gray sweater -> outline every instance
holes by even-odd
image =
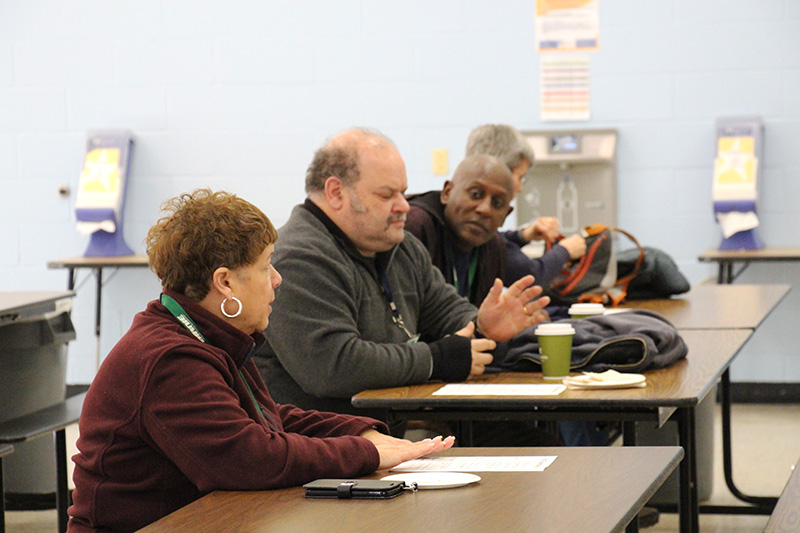
[[[304,408],[347,413],[367,413],[352,407],[350,397],[366,389],[391,387],[422,383],[432,378],[453,381],[467,379],[471,363],[469,339],[451,335],[477,316],[477,309],[445,282],[440,272],[434,267],[424,246],[410,234],[391,250],[371,258],[362,256],[344,234],[317,206],[307,200],[305,204],[295,207],[286,225],[280,229],[272,262],[283,278],[265,334],[267,342],[256,354],[256,362],[275,400],[280,403],[290,403]],[[407,334],[395,324],[376,269],[376,262],[385,267],[394,301],[409,331],[420,336],[419,342],[410,342]]]

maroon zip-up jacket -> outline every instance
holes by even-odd
[[[73,457],[75,487],[68,531],[134,531],[215,490],[259,490],[295,486],[319,478],[355,477],[376,471],[380,459],[375,445],[357,435],[372,427],[387,431],[381,422],[368,418],[302,410],[290,405],[278,405],[272,400],[250,356],[263,338],[260,333],[245,334],[179,294],[164,291],[180,303],[208,342],[198,340],[157,300],[134,318],[133,324],[104,361],[87,394],[79,424],[78,454]],[[259,414],[242,375],[264,413]]]

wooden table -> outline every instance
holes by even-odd
[[[647,309],[660,313],[678,329],[756,329],[789,292],[790,286],[785,284],[763,285],[723,285],[706,284],[694,286],[688,293],[670,298],[647,300],[631,300],[624,303],[622,308]]]
[[[616,390],[567,390],[557,396],[547,397],[513,396],[436,396],[432,394],[444,384],[438,383],[365,391],[353,397],[352,402],[355,407],[387,409],[391,419],[406,420],[433,419],[444,421],[453,420],[568,420],[583,419],[623,422],[623,444],[635,445],[635,420],[653,420],[661,424],[674,415],[678,425],[679,444],[684,448],[686,455],[680,466],[680,493],[679,506],[681,531],[697,531],[699,506],[697,496],[695,442],[695,412],[698,405],[715,386],[752,333],[750,329],[725,330],[687,330],[680,332],[689,348],[688,357],[667,368],[646,372],[648,387]],[[482,376],[470,382],[493,384],[509,383],[526,384],[546,383],[538,372],[523,373],[502,372]]]
[[[793,471],[780,497],[765,529],[765,533],[786,533],[800,531],[800,462],[798,462]]]
[[[683,454],[679,447],[602,448],[456,448],[446,451],[444,455],[485,456],[557,455],[557,459],[544,472],[476,472],[481,478],[480,483],[447,490],[421,490],[416,493],[406,493],[390,500],[328,500],[304,499],[302,488],[267,491],[235,492],[216,491],[141,530],[145,533],[173,532],[266,531],[290,532],[327,531],[361,532],[366,531],[472,531],[603,532],[620,531],[629,523],[676,466]],[[368,477],[379,478],[388,474],[384,471]]]
[[[101,303],[102,282],[102,272],[104,268],[148,267],[148,257],[144,255],[126,255],[128,256],[105,257],[74,257],[51,261],[47,263],[49,269],[61,268],[68,268],[68,274],[67,288],[72,291],[75,287],[75,279],[76,271],[81,268],[93,269],[96,279],[95,330],[95,369],[99,368],[100,360]]]
[[[758,250],[726,250],[710,249],[701,254],[697,259],[702,262],[718,262],[718,284],[731,284],[752,262],[785,262],[800,261],[800,247],[783,247],[781,248],[765,248]],[[741,269],[734,273],[734,268],[737,263],[742,263]]]
[[[790,291],[790,285],[705,285],[694,286],[689,293],[674,298],[634,301],[627,302],[623,307],[654,310],[662,314],[679,329],[705,328],[712,329],[745,328],[755,330]],[[731,386],[729,372],[726,368],[720,379],[720,403],[722,434],[722,453],[724,478],[729,491],[738,499],[751,505],[750,507],[734,506],[702,506],[702,511],[714,513],[746,512],[756,514],[770,514],[775,506],[778,497],[770,496],[754,496],[744,493],[735,483],[733,476],[731,421]]]

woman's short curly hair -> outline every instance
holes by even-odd
[[[196,302],[201,301],[209,292],[214,271],[220,267],[236,268],[254,263],[266,247],[277,240],[277,232],[267,216],[257,207],[233,194],[221,191],[213,192],[209,189],[199,189],[165,201],[161,210],[169,214],[158,220],[146,236],[146,246],[150,267],[162,282],[163,287],[184,295]]]

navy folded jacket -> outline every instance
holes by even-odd
[[[636,309],[618,313],[580,319],[565,319],[557,322],[571,324],[575,330],[571,359],[571,370],[598,372],[613,369],[622,372],[638,372],[666,367],[685,357],[689,350],[675,327],[657,312]],[[520,371],[541,371],[538,341],[534,326],[525,330],[506,343],[502,343],[495,351],[495,364],[505,370]]]

